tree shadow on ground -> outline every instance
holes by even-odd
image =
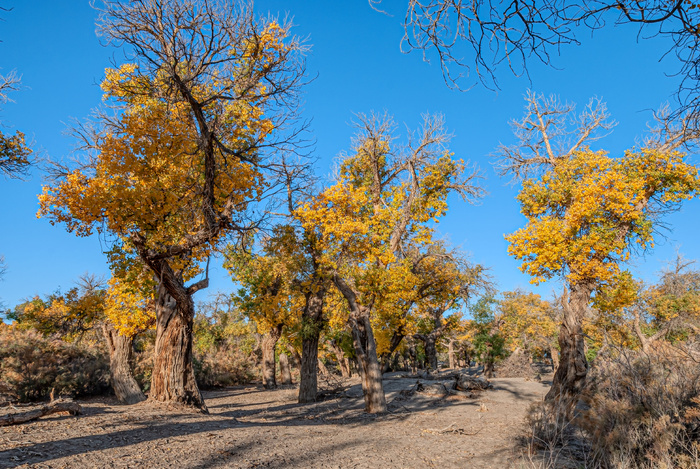
[[[455,406],[479,406],[479,397],[472,399],[455,399],[451,396],[426,395],[415,391],[415,381],[405,383],[404,388],[394,386],[387,392],[388,412],[381,415],[365,414],[360,384],[353,384],[319,402],[307,404],[297,403],[293,392],[272,394],[260,387],[235,387],[204,393],[210,405],[210,415],[153,409],[145,403],[134,406],[117,406],[98,408],[87,405],[85,415],[77,417],[58,417],[51,423],[57,430],[50,441],[38,442],[26,441],[16,448],[0,450],[0,468],[13,467],[26,464],[38,464],[66,457],[71,457],[147,443],[149,447],[168,445],[175,438],[207,435],[225,430],[235,430],[236,441],[223,448],[196,448],[202,457],[199,467],[215,467],[235,457],[239,457],[256,444],[256,437],[261,431],[280,432],[282,427],[341,425],[356,428],[371,426],[374,422],[401,421],[424,411],[439,412]],[[288,467],[301,465],[312,455],[298,455],[289,453],[283,459],[258,462],[264,467]],[[75,421],[69,425],[78,426],[79,436],[61,437],[70,418]],[[247,395],[246,402],[235,402],[238,397]],[[517,393],[515,389],[501,386],[506,391]],[[326,449],[333,452],[333,444]],[[259,393],[259,401],[254,398]]]

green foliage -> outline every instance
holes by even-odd
[[[488,295],[480,298],[470,309],[473,316],[473,320],[471,325],[472,333],[471,335],[474,353],[480,362],[488,366],[500,361],[508,355],[505,338],[498,329],[494,309],[498,304],[493,296]]]

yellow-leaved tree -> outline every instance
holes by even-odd
[[[274,161],[268,157],[281,141],[291,143],[289,134],[275,132],[293,117],[294,102],[303,74],[300,42],[288,36],[288,27],[273,21],[256,20],[250,8],[226,0],[213,4],[204,0],[123,2],[103,1],[98,28],[107,40],[127,47],[132,62],[107,71],[102,86],[106,102],[115,110],[114,114],[100,113],[93,125],[78,129],[90,152],[77,168],[56,168],[57,176],[40,197],[40,214],[82,236],[99,231],[118,244],[122,252],[135,254],[152,272],[157,282],[157,323],[154,365],[149,399],[194,406],[206,412],[206,407],[195,381],[192,365],[193,294],[208,285],[208,278],[188,284],[199,271],[198,267],[228,236],[247,230],[253,224],[250,212],[269,184]]]
[[[273,230],[272,235],[263,239],[261,252],[257,253],[251,252],[247,249],[241,250],[229,249],[226,255],[227,259],[224,264],[234,280],[240,284],[239,292],[234,298],[240,311],[257,324],[258,331],[263,334],[262,347],[262,376],[264,388],[271,389],[277,386],[275,373],[276,363],[275,349],[285,327],[294,327],[300,320],[304,299],[294,283],[301,270],[304,259],[298,251],[293,227],[278,224]]]
[[[534,283],[557,277],[564,281],[566,290],[563,300],[563,319],[558,339],[562,357],[546,399],[570,404],[575,402],[585,381],[588,365],[585,354],[583,321],[596,292],[613,289],[623,274],[623,264],[635,250],[653,247],[655,227],[661,214],[671,211],[683,201],[695,197],[700,186],[698,169],[685,161],[685,156],[674,149],[682,140],[671,134],[666,141],[650,142],[649,146],[628,151],[615,158],[602,151],[595,151],[584,145],[594,136],[597,129],[606,128],[607,111],[602,103],[593,100],[581,116],[573,140],[566,147],[566,119],[570,118],[572,107],[560,105],[556,99],[528,94],[526,117],[515,125],[522,142],[513,147],[503,147],[504,172],[509,172],[521,177],[535,176],[524,180],[518,199],[527,222],[525,227],[506,237],[511,255],[522,261],[521,270],[531,275]]]
[[[107,346],[110,366],[110,383],[118,400],[126,404],[133,404],[146,399],[133,376],[131,368],[134,339],[136,335],[153,327],[155,323],[155,315],[152,296],[152,285],[147,282],[141,286],[113,276],[107,283],[97,277],[86,275],[80,278],[78,285],[64,293],[56,292],[43,300],[37,297],[18,306],[9,316],[22,327],[30,327],[46,334],[57,334],[67,341],[80,340],[87,331],[101,330]]]
[[[556,344],[557,323],[558,319],[556,310],[550,302],[543,300],[540,295],[519,290],[504,292],[498,303],[500,330],[504,337],[509,351],[514,352],[519,349],[533,356],[541,357],[548,353],[551,357],[554,368],[558,366],[559,353]]]
[[[448,195],[455,192],[466,198],[481,196],[481,189],[473,183],[478,174],[474,171],[466,174],[464,161],[453,158],[446,145],[449,140],[441,116],[425,116],[422,129],[412,135],[404,149],[394,142],[394,123],[386,116],[360,116],[359,133],[353,144],[353,153],[343,157],[336,182],[312,200],[301,204],[297,212],[305,227],[323,246],[320,264],[329,272],[335,286],[345,300],[347,314],[344,321],[350,328],[361,377],[366,411],[371,413],[386,412],[386,406],[371,319],[378,309],[393,308],[396,290],[406,290],[402,279],[408,278],[412,263],[406,256],[412,245],[431,245],[433,229],[429,222],[436,221],[446,213]]]

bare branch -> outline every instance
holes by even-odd
[[[500,176],[511,175],[514,181],[525,179],[537,174],[547,167],[555,166],[558,160],[569,158],[572,154],[608,134],[616,124],[610,117],[605,104],[599,98],[593,98],[579,115],[575,115],[575,105],[561,102],[557,96],[546,97],[529,91],[525,98],[526,104],[524,117],[520,120],[513,120],[511,124],[518,143],[508,146],[501,144],[496,153],[497,160],[496,165]]]

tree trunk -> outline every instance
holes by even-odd
[[[300,382],[298,402],[303,403],[315,402],[317,393],[317,369],[318,353],[319,333],[306,335],[302,340],[302,351],[300,373]]]
[[[350,369],[349,362],[344,353],[341,347],[333,340],[328,343],[330,349],[335,355],[341,372],[341,376],[345,378],[350,378]]]
[[[131,367],[133,352],[133,338],[119,334],[109,322],[103,322],[102,329],[108,347],[110,362],[110,381],[113,389],[118,400],[125,404],[134,404],[145,400],[146,398],[132,374]]]
[[[348,321],[353,337],[353,343],[360,373],[365,404],[365,411],[369,413],[383,413],[387,411],[387,406],[382,381],[382,375],[376,352],[376,344],[370,322],[370,311],[368,307],[357,304],[357,293],[336,273],[333,279],[338,289],[345,298],[350,310]]]
[[[278,324],[272,327],[271,327],[267,334],[264,335],[262,342],[262,376],[263,386],[267,389],[273,389],[277,387],[275,372],[276,370],[275,349],[283,328],[283,324]]]
[[[391,356],[398,347],[405,336],[402,332],[402,327],[400,331],[395,331],[392,335],[390,343],[388,352],[382,355],[382,361],[381,359],[382,369],[382,373],[386,373],[391,365]]]
[[[387,406],[382,381],[382,375],[376,353],[376,345],[368,314],[366,313],[358,317],[350,317],[350,324],[353,335],[353,342],[357,356],[365,403],[365,410],[369,413],[383,413],[387,411]]]
[[[410,341],[407,351],[409,355],[410,359],[411,371],[412,374],[416,374],[418,370],[417,363],[417,353],[415,343],[416,342]]]
[[[178,302],[170,293],[171,289],[177,289],[171,284],[180,283],[174,274],[171,270],[167,276],[164,271],[163,280],[159,283],[156,307],[156,319],[157,323],[154,362],[149,399],[164,402],[193,406],[206,413],[208,411],[196,383],[192,363],[192,359],[194,304],[191,296],[182,285]],[[166,280],[171,283],[170,288],[166,290],[164,284]]]
[[[454,344],[455,340],[451,338],[448,342],[448,357],[449,365],[450,369],[453,369],[457,368],[456,360],[455,355],[454,348]]]
[[[431,333],[429,334],[414,334],[414,338],[418,339],[422,341],[424,345],[425,354],[426,358],[426,367],[430,370],[435,371],[438,369],[438,365],[436,343],[436,336]]]
[[[301,366],[301,356],[296,348],[290,345],[286,348],[292,359],[292,366],[296,367],[298,370]]]
[[[559,353],[558,349],[553,345],[555,344],[550,344],[549,350],[551,355],[552,363],[553,370],[556,370],[559,366]]]
[[[292,384],[292,379],[290,366],[288,356],[285,352],[281,352],[279,355],[280,373],[283,386],[284,385]]]
[[[556,402],[568,415],[577,403],[587,375],[588,365],[585,354],[585,345],[582,324],[589,304],[593,289],[592,285],[588,284],[570,286],[568,297],[562,298],[562,303],[564,315],[558,338],[561,353],[559,365],[555,373],[552,386],[544,399]]]
[[[484,365],[484,374],[487,379],[489,379],[493,377],[494,371],[494,361],[489,359]]]
[[[317,363],[319,371],[322,376],[328,376],[329,374],[329,372],[322,360],[318,359]]]
[[[305,297],[305,305],[302,315],[302,350],[300,372],[300,381],[298,403],[304,403],[315,402],[318,388],[317,376],[318,348],[320,334],[323,327],[323,313],[326,290],[325,281],[321,279],[316,279],[315,289],[306,292]]]

